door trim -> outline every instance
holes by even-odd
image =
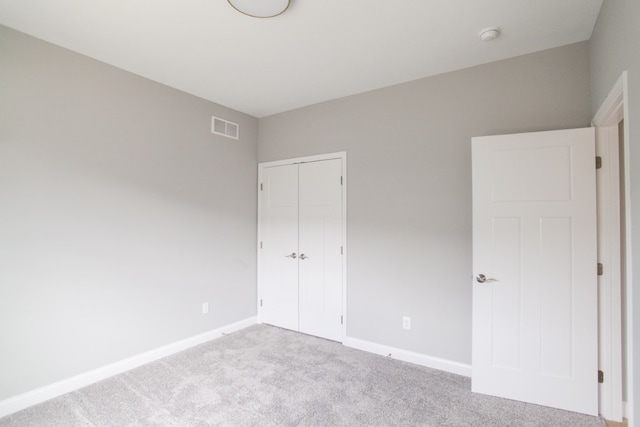
[[[260,302],[261,292],[261,260],[260,243],[262,239],[261,221],[262,213],[261,199],[260,194],[264,171],[266,168],[327,160],[342,159],[342,237],[343,246],[342,279],[342,314],[343,318],[342,327],[342,336],[340,342],[344,342],[346,337],[347,325],[347,252],[347,185],[348,181],[347,174],[347,154],[345,151],[301,157],[258,163],[257,203],[258,207],[257,216],[257,243],[256,247],[257,265],[257,298],[256,302],[257,318],[257,323],[262,323]]]
[[[625,242],[625,302],[621,301],[620,295],[617,295],[618,301],[612,300],[609,315],[599,319],[606,326],[601,337],[599,352],[611,355],[610,361],[622,359],[621,341],[616,342],[611,339],[621,335],[621,324],[615,320],[622,318],[622,304],[625,303],[626,315],[626,373],[622,373],[620,369],[616,375],[615,366],[611,374],[619,376],[611,381],[605,381],[601,389],[601,413],[606,419],[619,420],[625,415],[633,426],[633,405],[629,403],[625,412],[621,393],[616,392],[615,387],[621,386],[622,374],[626,377],[627,395],[627,402],[633,402],[634,391],[633,382],[633,327],[632,268],[630,171],[628,94],[627,71],[624,71],[615,84],[592,119],[592,126],[596,127],[598,135],[604,137],[603,146],[618,145],[618,136],[617,127],[620,121],[624,119],[624,128],[623,153],[624,159],[625,209],[624,216],[626,225]],[[608,228],[613,225],[609,223],[602,226]],[[611,245],[619,245],[619,242],[611,242]]]

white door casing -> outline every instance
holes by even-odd
[[[599,336],[600,368],[604,373],[604,380],[600,387],[600,414],[606,419],[620,422],[624,417],[628,418],[630,427],[634,422],[633,405],[623,406],[623,374],[626,379],[626,401],[633,401],[633,364],[628,362],[633,360],[632,330],[633,326],[632,267],[630,217],[629,133],[628,106],[628,74],[625,70],[616,82],[593,118],[592,125],[596,127],[596,151],[602,158],[602,167],[598,172],[598,241],[599,261],[604,264],[603,275],[599,277],[600,308],[599,319]],[[626,329],[626,353],[622,351],[622,335],[623,322]],[[623,137],[621,142],[618,133],[619,123],[623,121]],[[622,314],[623,306],[626,310],[626,316]],[[622,188],[622,195],[617,192]]]
[[[259,165],[258,248],[258,321],[341,342],[345,334],[346,265],[346,153],[334,153],[325,155],[263,163]]]
[[[594,130],[588,128],[570,130],[473,138],[473,257],[474,275],[484,274],[488,279],[483,283],[473,282],[473,298],[472,391],[594,415],[598,415],[597,358],[597,285],[595,171]]]

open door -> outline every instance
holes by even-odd
[[[597,252],[595,149],[593,128],[472,138],[473,168],[473,348],[472,391],[593,415],[598,415],[597,348]]]

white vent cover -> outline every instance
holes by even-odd
[[[211,127],[212,133],[224,136],[235,139],[239,139],[239,124],[235,123],[213,116],[212,117],[212,122]]]

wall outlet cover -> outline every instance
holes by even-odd
[[[411,321],[410,317],[404,316],[402,320],[403,322],[403,329],[410,330],[411,328]]]

